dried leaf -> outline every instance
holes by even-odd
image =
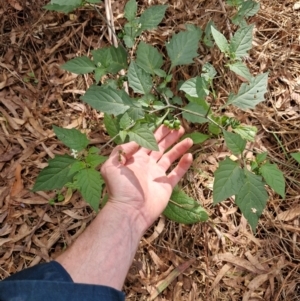
[[[294,219],[299,217],[300,215],[300,206],[294,208],[292,208],[288,210],[281,212],[276,218],[276,220],[285,221],[290,221]]]
[[[10,195],[12,196],[12,197],[17,195],[22,191],[23,187],[23,182],[21,176],[22,167],[21,164],[17,163],[15,173],[15,181],[11,189]]]

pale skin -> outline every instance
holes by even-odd
[[[109,158],[101,168],[101,172],[105,180],[109,196],[109,201],[82,235],[74,242],[70,248],[56,259],[65,268],[72,278],[74,282],[108,286],[121,290],[127,274],[136,252],[141,238],[145,232],[161,214],[167,205],[173,189],[189,168],[192,162],[192,154],[186,153],[192,145],[192,139],[187,139],[175,144],[184,133],[184,129],[173,130],[161,125],[154,134],[158,143],[159,151],[152,151],[139,147],[136,143],[132,142],[116,147],[112,152]],[[172,163],[180,158],[179,162],[174,169],[167,173]],[[167,152],[166,151],[171,145],[175,145]]]

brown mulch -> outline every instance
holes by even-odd
[[[222,113],[237,117],[241,122],[258,126],[258,134],[254,143],[248,145],[247,158],[252,159],[256,151],[267,151],[271,159],[285,173],[287,189],[284,201],[270,189],[268,205],[261,218],[255,236],[231,199],[216,206],[212,206],[212,191],[213,173],[216,169],[219,161],[229,154],[221,140],[209,141],[199,147],[193,147],[194,159],[193,167],[181,183],[184,190],[199,201],[210,214],[210,222],[189,226],[178,224],[161,217],[142,240],[124,287],[128,300],[228,300],[259,301],[300,300],[300,186],[299,165],[289,158],[288,153],[300,151],[300,79],[299,40],[300,12],[295,5],[295,1],[278,1],[262,0],[260,13],[250,20],[256,25],[252,49],[247,63],[253,74],[269,71],[269,91],[266,95],[266,101],[247,113],[231,108]],[[102,115],[81,102],[79,98],[93,81],[90,77],[71,74],[60,69],[60,65],[73,57],[88,54],[91,50],[111,44],[105,20],[90,8],[79,9],[75,14],[64,15],[43,10],[44,0],[8,0],[0,2],[0,280],[25,268],[55,258],[81,234],[95,215],[77,192],[67,196],[62,203],[48,204],[56,192],[44,192],[34,193],[30,191],[39,172],[55,154],[64,154],[66,150],[53,134],[52,125],[84,129],[95,146],[104,145],[109,139],[102,122]],[[160,48],[173,33],[183,28],[184,23],[193,23],[203,28],[210,19],[229,36],[220,0],[178,1],[150,1],[139,1],[140,11],[149,5],[165,2],[169,4],[165,20],[158,30],[150,32],[141,38]],[[195,76],[205,61],[212,62],[219,74],[216,84],[218,88],[218,106],[225,102],[230,91],[236,92],[241,82],[223,66],[223,58],[216,49],[211,50],[201,46],[195,64],[177,70],[173,77],[177,81]],[[122,14],[125,1],[112,1],[115,28],[119,32],[125,21]],[[187,132],[195,130],[191,125],[185,124]],[[105,16],[104,5],[99,5],[99,11]],[[228,16],[232,14],[230,8],[225,5]],[[111,151],[112,145],[105,152]],[[163,285],[167,288],[161,292]]]

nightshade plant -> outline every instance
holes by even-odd
[[[242,110],[254,109],[256,105],[264,100],[264,95],[267,91],[268,72],[252,76],[244,60],[252,46],[253,24],[248,25],[246,18],[255,14],[259,8],[259,3],[251,0],[227,0],[227,4],[234,7],[236,13],[231,20],[237,29],[229,40],[217,29],[213,22],[209,22],[204,30],[191,24],[186,24],[186,29],[172,35],[165,45],[165,50],[160,50],[137,38],[149,30],[155,29],[163,19],[168,5],[153,5],[137,16],[138,9],[136,0],[129,0],[125,6],[124,17],[128,20],[119,36],[123,42],[117,48],[113,46],[91,50],[92,58],[84,56],[74,58],[62,65],[62,69],[77,74],[92,74],[95,82],[80,99],[95,109],[104,113],[104,125],[112,140],[117,144],[134,141],[143,147],[153,150],[158,149],[153,133],[154,129],[161,124],[178,130],[180,124],[179,116],[193,124],[208,124],[208,134],[196,132],[186,135],[192,138],[195,143],[201,143],[213,136],[223,136],[226,145],[236,159],[228,158],[220,163],[215,173],[213,188],[213,202],[216,204],[232,196],[254,231],[268,199],[265,183],[284,198],[285,194],[285,183],[283,175],[276,165],[269,162],[266,153],[257,154],[255,161],[249,163],[244,155],[247,141],[254,141],[257,129],[253,126],[242,124],[236,119],[221,115],[220,110],[211,110],[217,94],[213,83],[217,73],[212,64],[207,63],[202,66],[202,72],[197,76],[181,83],[176,90],[171,89],[173,71],[178,66],[192,64],[198,55],[199,42],[211,48],[215,44],[224,55],[229,72],[233,72],[243,80],[238,92],[230,94],[224,107],[235,106]],[[88,146],[89,142],[86,136],[76,129],[65,129],[53,126],[56,136],[72,151],[72,155],[57,156],[49,161],[49,166],[40,172],[33,189],[34,191],[60,189],[65,186],[69,189],[79,190],[86,201],[97,211],[102,194],[103,179],[96,168],[107,159],[100,155],[101,149]],[[198,202],[187,195],[180,189],[175,188],[164,214],[170,219],[183,223],[194,223],[207,220],[208,215]],[[44,8],[66,13],[83,5],[90,5],[99,1],[64,0],[53,0]],[[124,80],[131,89],[128,95],[123,88]],[[129,49],[136,49],[132,58],[129,54]]]

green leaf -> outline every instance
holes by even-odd
[[[267,152],[264,152],[256,155],[256,160],[257,164],[260,164],[266,160],[267,156]]]
[[[283,173],[279,170],[277,165],[267,162],[261,166],[259,170],[264,179],[269,186],[277,193],[283,197],[281,198],[285,198],[285,181]]]
[[[65,1],[59,0],[51,0],[50,2],[51,4],[55,4],[62,5],[62,1],[63,3],[63,5],[69,6],[73,6],[78,5],[78,6],[82,4],[82,0],[63,0]]]
[[[92,85],[81,98],[84,101],[88,104],[93,108],[99,111],[109,114],[119,115],[123,113],[129,109],[131,104],[131,101],[128,95],[124,91],[116,90],[110,87]]]
[[[143,109],[144,108],[141,108],[138,104],[134,103],[134,105],[127,111],[126,112],[130,118],[134,121],[136,121],[142,119],[144,117],[145,113]]]
[[[257,132],[257,128],[255,126],[245,125],[238,125],[237,127],[233,128],[233,131],[238,134],[244,139],[248,141],[253,142],[255,141],[255,136]]]
[[[126,4],[124,10],[124,16],[128,21],[132,21],[136,16],[137,10],[137,4],[136,0],[129,0]]]
[[[161,22],[164,17],[166,9],[167,9],[167,5],[153,5],[144,11],[140,17],[139,21],[141,25],[140,30],[141,31],[146,30],[150,30],[156,28],[160,22]]]
[[[101,80],[102,76],[104,76],[107,72],[106,68],[103,68],[99,67],[95,69],[95,80],[97,83]]]
[[[130,64],[128,71],[128,79],[129,85],[133,90],[136,93],[144,94],[148,94],[151,91],[152,87],[152,80],[150,75],[148,74],[133,61]]]
[[[178,189],[174,189],[170,198],[171,199],[163,213],[167,218],[176,222],[186,224],[190,224],[207,221],[208,217],[208,214],[202,206],[196,201],[190,197],[181,190],[177,188]]]
[[[141,41],[138,46],[136,54],[137,54],[136,62],[138,66],[142,68],[145,72],[152,74],[156,73],[158,69],[159,70],[164,72],[164,71],[160,69],[163,64],[163,60],[162,56],[158,51],[156,48]],[[158,75],[162,77],[164,76]]]
[[[254,174],[245,169],[244,172],[244,177],[240,177],[243,181],[241,188],[237,194],[235,200],[235,202],[249,223],[254,233],[259,219],[266,205],[267,199],[268,199],[268,195],[265,189],[264,184],[261,177]]]
[[[241,25],[240,24],[243,20],[244,17],[248,17],[253,16],[258,12],[260,8],[260,4],[255,1],[251,0],[246,0],[248,1],[244,1],[240,4],[237,5],[240,6],[238,11],[236,15],[232,18],[232,22],[237,25]]]
[[[233,154],[237,155],[242,154],[245,148],[246,144],[246,142],[240,135],[236,134],[223,130],[223,133],[225,141],[227,146]]]
[[[205,63],[202,68],[202,72],[201,77],[202,77],[208,82],[213,80],[217,73],[214,67],[214,66],[209,63]]]
[[[181,140],[186,139],[184,138],[188,138],[192,139],[194,144],[200,144],[204,142],[205,141],[211,137],[209,136],[201,133],[193,132],[195,133],[190,133],[183,136]]]
[[[157,143],[153,133],[146,127],[139,124],[137,124],[137,125],[128,131],[128,133],[130,141],[134,141],[141,146],[151,150],[158,151],[159,149],[157,145]]]
[[[90,167],[90,168],[94,169],[99,165],[107,160],[107,158],[106,156],[102,156],[97,154],[88,154],[85,159],[85,161]]]
[[[88,73],[93,72],[96,68],[95,64],[89,58],[85,56],[81,56],[83,57],[77,57],[69,61],[61,66],[61,68],[70,72],[77,74],[84,74]]]
[[[74,174],[68,174],[71,167],[77,160],[71,156],[65,155],[56,155],[54,158],[49,160],[49,165],[40,172],[32,190],[34,191],[49,190],[56,189],[60,189],[67,183],[72,181]]]
[[[243,184],[244,173],[237,163],[233,161],[226,157],[225,161],[220,162],[219,166],[215,173],[215,178],[213,186],[213,203],[216,204],[238,193]]]
[[[73,175],[79,171],[85,168],[86,168],[86,164],[84,162],[80,161],[75,161],[77,162],[74,162],[71,166],[69,170],[68,175]]]
[[[127,52],[124,47],[121,46],[117,47],[112,46],[108,49],[110,49],[111,60],[109,65],[107,69],[109,73],[115,74],[121,70],[123,69],[127,69],[128,66],[127,61]]]
[[[104,123],[106,130],[111,138],[115,137],[120,131],[119,120],[121,119],[118,117],[114,117],[108,114],[104,114]],[[114,141],[116,144],[120,144],[122,143],[121,139],[117,136],[114,140]]]
[[[179,90],[183,91],[189,95],[186,97],[190,96],[196,98],[198,98],[202,100],[206,98],[206,97],[209,93],[208,87],[208,83],[204,77],[194,77],[196,78],[192,78],[186,81],[181,85]]]
[[[215,45],[214,44],[211,32],[211,28],[215,26],[213,22],[210,20],[207,24],[205,28],[205,34],[203,40],[204,44],[208,47],[211,48]]]
[[[133,37],[132,37],[128,35],[124,35],[123,38],[123,40],[127,48],[132,48],[134,46],[134,42],[135,42]]]
[[[122,129],[127,129],[132,123],[132,121],[128,114],[129,113],[124,113],[124,115],[120,118],[120,122],[119,122],[121,130]]]
[[[102,186],[104,183],[103,179],[101,177],[99,172],[94,169],[88,168],[90,169],[84,169],[78,172],[76,176],[76,180],[78,187],[78,189],[87,203],[91,205],[91,206],[96,212],[98,211],[101,195],[102,190]]]
[[[120,71],[120,70],[125,69],[128,67],[127,60],[127,54],[126,50],[122,47],[121,46],[117,47],[111,46],[110,47],[93,50],[92,53],[94,60],[95,65],[99,68],[103,68],[104,69],[109,73],[115,74]]]
[[[243,63],[239,61],[236,62],[228,65],[231,71],[232,71],[238,75],[244,78],[249,81],[251,80],[252,76],[247,66]]]
[[[229,44],[225,36],[220,32],[213,26],[211,26],[211,32],[214,39],[218,47],[221,51],[222,52],[226,54],[229,52]]]
[[[252,47],[252,34],[254,26],[253,24],[239,29],[238,29],[232,38],[230,42],[229,50],[231,54],[235,54],[236,59],[237,58],[241,58],[248,55],[247,51],[251,49]]]
[[[62,12],[67,14],[68,13],[72,11],[81,6],[82,6],[82,0],[67,0],[62,2],[61,0],[52,0],[51,2],[42,8],[52,11]]]
[[[88,146],[89,142],[89,141],[85,134],[81,133],[79,130],[72,128],[74,129],[69,129],[57,127],[58,126],[53,125],[53,129],[56,135],[60,141],[61,141],[68,147],[72,150],[80,151],[84,149]]]
[[[193,63],[193,59],[198,55],[197,51],[198,49],[198,45],[200,38],[199,31],[195,30],[193,31],[184,31],[177,33],[179,34],[174,34],[169,43],[166,44],[166,47],[168,55],[171,60],[171,69],[176,66],[188,64]]]
[[[97,4],[102,2],[102,0],[84,0],[87,2],[93,4]]]
[[[249,82],[250,83],[243,83],[240,88],[237,95],[235,95],[231,94],[227,103],[227,105],[232,104],[244,110],[253,108],[259,103],[263,101],[264,101],[264,95],[267,91],[268,75],[268,73],[264,73],[252,78]]]
[[[291,153],[291,155],[299,164],[300,162],[300,152],[298,153]]]
[[[183,112],[182,116],[188,121],[190,122],[197,123],[205,123],[209,121],[204,117],[198,116],[192,113],[192,112],[200,114],[204,116],[207,114],[208,109],[203,106],[200,105],[195,103],[189,103],[188,105],[183,108]],[[190,111],[188,112],[184,111],[185,110]]]

